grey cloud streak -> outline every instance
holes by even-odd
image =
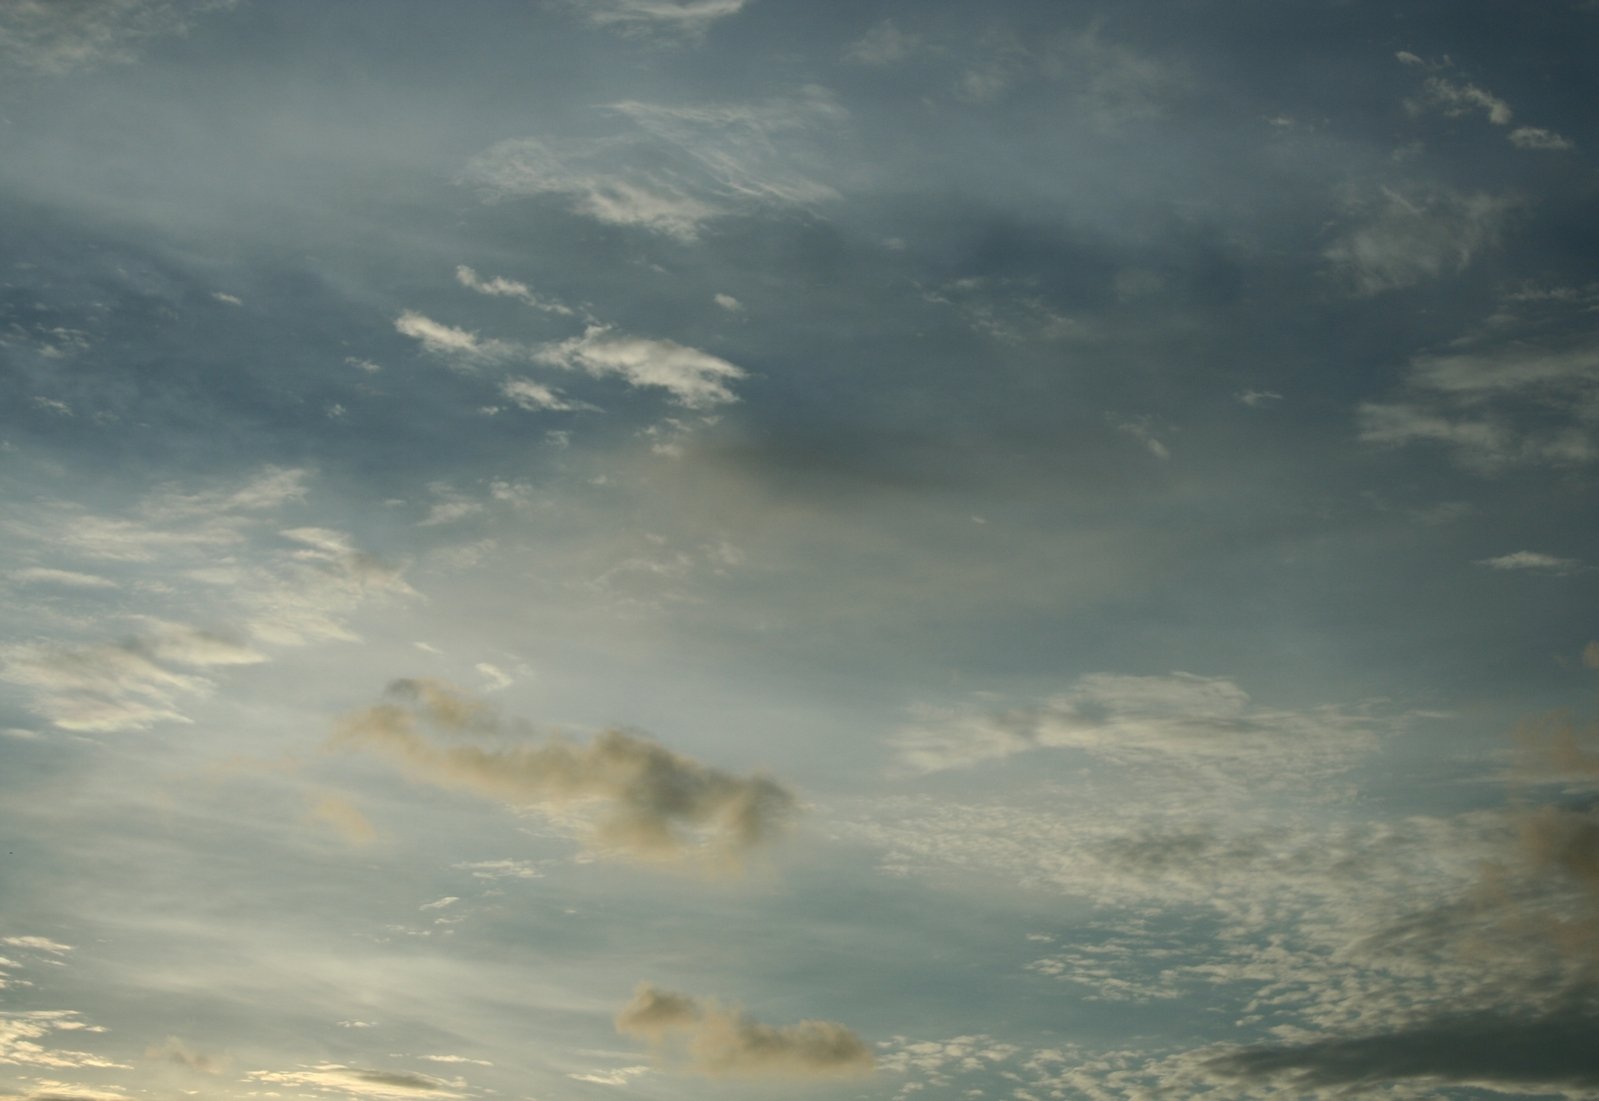
[[[1525,1019],[1489,1013],[1442,1017],[1379,1034],[1329,1038],[1296,1045],[1250,1047],[1209,1059],[1206,1068],[1221,1077],[1249,1080],[1284,1077],[1296,1089],[1371,1086],[1414,1078],[1512,1093],[1541,1088],[1590,1092],[1599,1086],[1599,1048],[1593,1041],[1599,1018],[1590,1011],[1575,1011]]]
[[[537,744],[484,748],[474,745],[437,745],[423,730],[450,736],[511,733],[491,709],[436,681],[398,679],[388,687],[388,701],[345,717],[334,734],[335,745],[368,750],[399,764],[414,780],[554,813],[596,803],[602,808],[590,839],[599,850],[643,861],[673,863],[713,872],[738,873],[755,850],[779,834],[796,806],[793,794],[766,776],[738,777],[699,763],[635,735],[616,730],[602,732],[585,745],[554,736]]]

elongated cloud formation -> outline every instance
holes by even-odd
[[[647,982],[639,984],[632,999],[618,1014],[615,1021],[618,1032],[645,1039],[659,1050],[676,1041],[681,1042],[691,1070],[710,1076],[757,1076],[807,1079],[867,1075],[875,1068],[871,1051],[853,1031],[835,1021],[805,1020],[792,1025],[773,1027],[757,1022],[735,1008],[725,1008],[714,1002],[662,990]]]
[[[400,764],[413,778],[454,790],[463,790],[516,805],[556,811],[591,803],[602,807],[592,838],[598,848],[638,860],[691,864],[709,870],[738,871],[751,851],[777,834],[794,807],[792,794],[764,776],[736,777],[674,753],[648,740],[620,731],[605,731],[585,745],[554,737],[539,744],[490,749],[470,745],[438,746],[423,731],[423,726],[447,735],[514,735],[489,708],[434,680],[397,680],[387,690],[388,701],[346,717],[337,728],[335,743],[374,751]]]

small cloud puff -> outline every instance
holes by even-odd
[[[1523,550],[1481,560],[1477,563],[1497,570],[1514,571],[1532,571],[1564,574],[1573,572],[1581,568],[1581,561],[1574,559],[1559,558],[1545,553]]]
[[[792,1025],[774,1027],[759,1023],[735,1008],[725,1008],[713,1001],[661,990],[647,982],[639,984],[632,999],[615,1017],[618,1032],[647,1040],[659,1053],[671,1049],[687,1056],[687,1069],[709,1076],[806,1079],[866,1076],[875,1068],[872,1053],[858,1035],[840,1023],[809,1019]]]
[[[746,376],[746,372],[732,363],[698,349],[667,340],[613,335],[608,327],[590,326],[582,336],[547,346],[536,355],[542,363],[583,371],[595,377],[618,375],[634,387],[651,387],[666,390],[677,404],[692,409],[703,409],[738,401],[728,384]]]

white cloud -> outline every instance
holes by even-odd
[[[611,105],[606,111],[630,123],[630,130],[608,138],[563,141],[528,138],[503,141],[471,160],[462,174],[463,181],[480,188],[489,199],[546,195],[563,197],[575,212],[610,224],[636,226],[689,241],[712,219],[774,206],[811,206],[838,197],[832,188],[812,178],[805,165],[820,158],[805,146],[810,135],[824,133],[848,116],[828,91],[812,87],[795,97],[753,105],[670,107],[631,101]]]
[[[1463,270],[1479,252],[1497,242],[1503,222],[1514,205],[1512,200],[1481,194],[1464,194],[1443,188],[1407,193],[1384,187],[1377,198],[1355,201],[1350,208],[1351,226],[1323,255],[1357,295],[1372,295],[1401,288]]]
[[[278,533],[293,546],[271,543],[269,533],[276,512],[304,497],[306,472],[269,468],[237,485],[190,493],[168,486],[136,502],[121,516],[101,516],[62,502],[52,502],[8,525],[12,535],[54,553],[127,562],[133,575],[123,580],[127,601],[163,608],[159,615],[128,608],[118,618],[130,626],[126,636],[109,642],[90,620],[77,625],[78,638],[37,639],[5,647],[0,678],[30,690],[37,712],[62,729],[91,732],[143,729],[163,721],[184,721],[182,702],[206,695],[214,686],[208,671],[265,662],[270,647],[355,638],[345,618],[367,599],[415,595],[395,569],[358,550],[345,534],[322,528],[293,528]],[[95,576],[69,571],[23,573],[32,580]]]
[[[724,310],[730,312],[740,312],[743,308],[742,304],[736,297],[723,293],[719,293],[714,296],[714,303]]]
[[[921,36],[902,31],[891,19],[884,19],[871,27],[858,39],[848,44],[844,50],[844,57],[848,60],[860,64],[872,66],[886,66],[902,61],[916,53],[922,46]]]
[[[213,292],[211,297],[215,300],[233,306],[243,306],[243,300],[235,295],[222,292]]]
[[[414,311],[406,310],[395,322],[396,331],[420,342],[426,351],[447,359],[452,366],[466,366],[475,361],[498,360],[515,353],[513,348],[498,341],[485,341],[468,331],[443,324]]]
[[[251,664],[267,660],[264,655],[235,641],[183,624],[150,619],[146,632],[123,643],[78,646],[37,643],[10,647],[0,654],[0,679],[33,690],[35,709],[62,729],[91,732],[145,729],[159,721],[187,721],[175,708],[179,697],[205,694],[213,685],[208,679],[172,669],[173,665],[194,668]]]
[[[498,667],[490,663],[485,662],[475,665],[475,670],[485,678],[485,684],[482,690],[486,692],[501,691],[515,683],[515,678],[506,673]]]
[[[1506,306],[1550,312],[1552,318],[1522,318],[1511,309],[1503,310],[1477,333],[1453,342],[1450,352],[1412,357],[1405,378],[1409,401],[1364,403],[1357,412],[1363,441],[1390,446],[1429,441],[1445,445],[1461,465],[1485,473],[1520,465],[1579,466],[1599,461],[1599,342],[1591,338],[1551,340],[1543,329],[1552,322],[1563,327],[1586,310],[1583,302],[1554,297],[1532,298],[1514,295]]]
[[[562,411],[577,408],[574,404],[561,397],[558,391],[544,385],[522,377],[509,377],[501,384],[501,393],[525,411]]]
[[[107,63],[127,63],[136,59],[141,45],[158,38],[188,33],[197,15],[232,7],[238,0],[9,0],[0,6],[0,58],[45,74],[58,75]]]
[[[1417,113],[1430,109],[1438,109],[1451,116],[1456,116],[1480,109],[1492,124],[1502,126],[1509,124],[1514,116],[1510,106],[1502,99],[1473,84],[1458,84],[1439,76],[1430,76],[1424,84],[1424,97],[1408,105]]]
[[[1258,408],[1273,402],[1282,400],[1283,395],[1275,391],[1247,389],[1235,395],[1240,402],[1252,408]]]
[[[535,294],[526,284],[501,277],[485,280],[481,279],[473,269],[465,265],[459,265],[456,270],[457,281],[462,285],[484,295],[514,298],[534,308],[547,312],[569,316],[573,314],[573,309],[559,303],[546,301]]]
[[[527,879],[538,878],[542,875],[531,862],[508,859],[495,860],[469,862],[452,865],[457,869],[467,871],[475,878],[486,879]]]
[[[372,1099],[376,1101],[401,1101],[412,1098],[452,1098],[461,1096],[468,1084],[461,1079],[447,1080],[414,1072],[367,1069],[332,1063],[323,1063],[288,1071],[253,1071],[248,1076],[251,1080],[267,1084],[307,1088],[323,1092],[336,1091],[352,1097]]]
[[[1544,553],[1523,550],[1482,560],[1477,563],[1498,570],[1547,572],[1565,574],[1575,572],[1581,568],[1582,564],[1579,560],[1555,557]]]
[[[74,950],[72,946],[45,937],[34,935],[19,935],[0,938],[0,942],[10,947],[43,952],[53,955],[63,955]]]
[[[597,25],[615,28],[625,33],[693,37],[701,35],[716,21],[738,14],[750,0],[569,0],[587,20]]]
[[[129,1069],[127,1065],[107,1059],[94,1053],[51,1046],[59,1032],[102,1032],[102,1028],[85,1024],[77,1012],[68,1010],[36,1010],[31,1011],[0,1013],[0,1064],[47,1067],[56,1069],[79,1068]]]
[[[1509,133],[1509,139],[1517,148],[1545,151],[1563,151],[1575,148],[1575,144],[1570,140],[1553,131],[1535,127],[1520,127]]]
[[[1140,442],[1149,453],[1156,458],[1165,461],[1171,459],[1170,450],[1161,440],[1156,437],[1148,417],[1137,417],[1129,420],[1113,422],[1118,431]]]
[[[649,387],[667,390],[677,404],[693,409],[708,408],[738,400],[727,383],[745,377],[743,369],[703,351],[667,340],[613,335],[607,327],[591,326],[579,337],[543,347],[536,357],[545,364],[583,371],[595,377],[619,375],[634,387]]]
[[[918,773],[966,767],[1039,749],[1070,748],[1107,761],[1144,766],[1163,761],[1200,773],[1235,774],[1236,778],[1270,777],[1284,771],[1299,779],[1341,769],[1376,746],[1370,719],[1334,708],[1294,711],[1261,706],[1231,680],[1178,672],[1163,676],[1089,675],[1078,680],[1068,691],[1037,704],[1001,709],[927,710],[920,722],[900,731],[892,741],[900,763]]]
[[[105,589],[118,587],[117,583],[101,576],[74,571],[36,567],[12,571],[9,576],[15,581],[30,584],[56,585],[70,588],[87,589]]]

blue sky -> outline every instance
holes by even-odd
[[[1592,3],[836,3],[781,0],[14,0],[0,7],[0,590],[9,613],[0,647],[0,1098],[11,1101],[165,1098],[876,1098],[1145,1099],[1590,1097],[1599,1085],[1599,812],[1594,722],[1599,356]]]

